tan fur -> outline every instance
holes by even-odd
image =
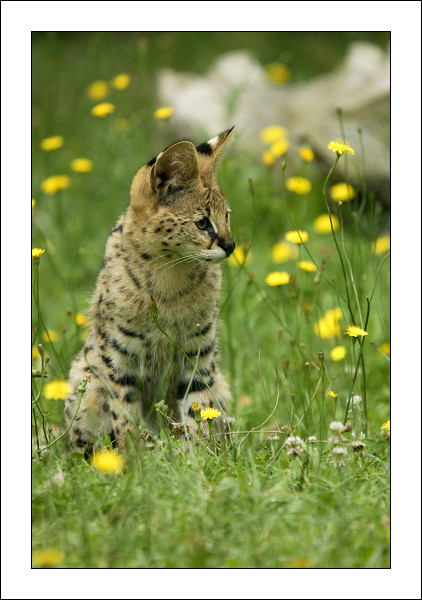
[[[230,397],[228,385],[216,366],[217,328],[221,282],[220,262],[234,250],[234,243],[230,231],[228,206],[217,186],[215,172],[217,159],[232,130],[219,134],[214,145],[205,148],[208,153],[197,151],[191,142],[185,141],[175,144],[160,154],[153,164],[142,167],[134,177],[130,192],[130,204],[113,229],[107,241],[103,267],[98,277],[90,308],[92,324],[86,343],[74,361],[69,376],[69,385],[76,390],[86,370],[91,369],[92,377],[71,430],[71,441],[81,450],[91,451],[99,437],[108,434],[122,452],[127,430],[154,421],[154,403],[164,399],[174,420],[184,420],[195,432],[196,425],[189,410],[193,402],[199,402],[202,408],[210,406],[224,411],[226,402]],[[158,323],[194,363],[199,350],[200,354],[198,369],[202,377],[196,373],[183,407],[182,399],[193,369],[183,353],[176,349],[156,326],[150,314],[150,298],[158,308]],[[70,420],[77,406],[77,393],[72,393],[66,401],[65,417]],[[217,429],[223,432],[225,419],[224,414],[216,420]],[[199,229],[196,224],[207,224],[207,230]],[[204,384],[204,380],[213,391],[213,395]]]

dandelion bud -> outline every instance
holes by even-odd
[[[325,360],[325,356],[323,352],[319,352],[318,354],[318,358],[321,364],[324,364]]]
[[[285,171],[287,164],[286,166],[286,161],[283,160],[281,163],[281,167],[282,171]]]
[[[42,343],[38,344],[38,350],[41,357],[44,357],[45,353],[45,350],[42,344],[40,344]]]
[[[295,400],[295,393],[294,395],[292,392],[291,397],[292,402],[296,401]]]
[[[173,426],[172,432],[174,436],[174,437],[179,438],[184,436],[185,432],[185,426],[187,430],[189,433],[189,426],[182,423],[175,423]]]
[[[34,264],[38,264],[41,256],[45,251],[44,249],[37,248],[33,248],[32,251],[32,257]]]
[[[86,391],[87,385],[91,380],[91,371],[89,370],[88,369],[85,373],[83,378],[80,383],[78,388],[78,392],[82,394]]]
[[[319,284],[321,277],[321,273],[322,272],[318,271],[315,276],[314,279],[314,284]]]

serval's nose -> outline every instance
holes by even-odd
[[[226,237],[228,238],[223,238],[218,241],[218,246],[222,248],[225,252],[226,253],[226,257],[228,257],[231,255],[235,248],[235,243],[231,237]]]

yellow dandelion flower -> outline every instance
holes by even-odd
[[[327,311],[323,316],[314,326],[314,333],[321,338],[331,338],[340,335],[340,327],[338,322],[342,315],[342,310],[338,307]]]
[[[98,117],[103,118],[112,113],[115,111],[115,105],[114,105],[110,103],[102,103],[95,105],[91,110],[91,114]]]
[[[70,163],[70,167],[73,171],[81,173],[86,173],[92,171],[93,167],[93,163],[92,160],[85,158],[76,158]]]
[[[351,337],[355,337],[368,335],[368,332],[364,331],[364,330],[357,326],[349,326],[344,332],[345,335],[349,335]]]
[[[300,244],[309,240],[309,236],[307,232],[306,231],[298,230],[292,230],[294,231],[290,231],[285,234],[285,239],[290,242],[298,244]]]
[[[354,187],[343,182],[341,182],[332,186],[329,191],[331,197],[334,201],[339,202],[345,202],[349,201],[355,197],[355,192]]]
[[[54,175],[56,176],[51,176],[44,180],[41,184],[41,190],[47,194],[52,195],[61,190],[69,188],[71,184],[70,178],[66,175]]]
[[[283,285],[289,283],[290,277],[290,276],[287,272],[283,271],[281,272],[272,272],[268,274],[265,280],[266,283],[271,286],[278,286]]]
[[[210,408],[202,409],[201,412],[201,417],[204,419],[212,419],[220,416],[221,412],[213,408],[208,407]]]
[[[306,162],[312,162],[314,159],[314,153],[312,149],[306,146],[303,146],[299,148],[299,153],[301,158]]]
[[[383,424],[382,424],[380,428],[382,429],[386,429],[386,430],[390,431],[390,420],[388,420],[388,421]]]
[[[334,399],[338,397],[338,394],[337,394],[331,390],[328,392],[328,396],[334,398]]]
[[[166,107],[161,107],[157,109],[154,113],[154,117],[157,119],[161,120],[165,120],[167,119],[173,114],[174,110],[173,108],[169,106],[164,106]]]
[[[307,557],[301,557],[291,560],[285,564],[286,568],[301,568],[299,569],[308,568],[312,568],[312,565],[310,561]]]
[[[44,389],[44,395],[45,399],[50,400],[64,400],[72,390],[66,381],[61,379],[57,379],[52,381],[45,384]]]
[[[92,466],[97,470],[104,473],[118,474],[122,472],[124,467],[124,461],[122,456],[114,452],[110,452],[107,448],[94,453],[92,457],[91,462]]]
[[[198,412],[200,409],[200,404],[197,402],[193,402],[192,404],[192,408],[193,412]]]
[[[38,262],[41,256],[45,251],[45,249],[35,248],[33,248],[32,251],[32,257],[34,260],[34,261]]]
[[[289,81],[291,77],[291,73],[289,69],[286,65],[281,63],[273,62],[265,65],[265,70],[268,78],[271,83],[277,84],[281,84]]]
[[[39,351],[37,347],[33,347],[32,350],[32,358],[39,358],[40,356],[40,355]]]
[[[310,261],[299,261],[298,264],[299,268],[307,272],[317,271],[318,270],[314,263],[313,263]]]
[[[119,90],[123,90],[127,88],[129,86],[130,82],[130,75],[126,73],[122,73],[115,76],[111,81],[111,86],[115,89]]]
[[[263,143],[268,144],[272,144],[281,140],[285,138],[288,134],[287,130],[280,126],[276,125],[272,125],[263,129],[260,133],[260,138]]]
[[[286,153],[289,147],[289,142],[286,138],[281,140],[277,141],[272,144],[269,151],[272,156],[276,158],[281,156]]]
[[[245,258],[244,248],[241,246],[237,246],[233,252],[228,259],[228,264],[231,266],[235,266],[237,267],[248,264],[252,259],[252,254],[250,249]]]
[[[377,238],[375,242],[372,243],[371,248],[372,252],[378,255],[382,254],[386,252],[390,249],[390,240],[389,236],[384,236]]]
[[[379,350],[385,354],[390,355],[391,348],[389,343],[384,343],[380,345]]]
[[[51,567],[58,566],[62,564],[64,560],[64,556],[60,550],[56,548],[46,548],[32,551],[32,567]]]
[[[273,246],[271,253],[271,258],[274,263],[282,263],[287,261],[291,259],[297,258],[299,251],[297,246],[293,246],[287,242],[281,241]]]
[[[327,148],[341,155],[345,152],[353,155],[355,154],[353,148],[350,147],[347,141],[336,139],[338,140],[332,141],[331,140]]]
[[[32,199],[32,210],[36,204],[36,203],[35,199]]]
[[[329,214],[324,214],[317,217],[314,222],[314,229],[319,233],[324,234],[331,233],[331,227]],[[337,217],[331,214],[331,219],[334,231],[338,230],[339,226],[339,221]]]
[[[295,193],[300,194],[306,194],[310,192],[312,186],[311,182],[307,179],[302,177],[292,177],[287,179],[286,184],[287,189]]]
[[[77,324],[78,325],[82,327],[90,324],[90,319],[81,313],[77,313],[75,316],[75,321]]]
[[[94,101],[100,101],[104,99],[108,94],[109,89],[106,81],[98,80],[93,82],[89,85],[87,89],[87,93],[90,99]]]
[[[262,155],[262,161],[266,166],[270,166],[274,165],[275,161],[274,155],[269,151],[265,151]]]
[[[53,136],[43,139],[40,143],[40,148],[44,151],[50,151],[55,150],[59,148],[63,145],[64,141],[64,140],[63,136]]]
[[[331,350],[330,355],[331,359],[334,361],[338,361],[342,360],[345,356],[346,354],[346,350],[343,346],[339,345],[337,346]]]
[[[47,331],[42,334],[43,341],[48,342],[55,342],[59,339],[59,335],[57,331],[49,329]]]

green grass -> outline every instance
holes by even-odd
[[[361,182],[356,199],[340,207],[328,199],[330,210],[344,222],[336,234],[339,251],[331,234],[317,234],[313,225],[315,217],[327,211],[322,190],[327,174],[310,162],[302,174],[312,181],[312,192],[305,197],[284,191],[280,160],[269,169],[234,144],[220,168],[219,181],[232,209],[232,232],[237,245],[250,250],[250,260],[241,267],[224,265],[219,363],[232,388],[236,436],[216,457],[200,447],[188,450],[162,430],[160,438],[129,450],[123,474],[107,475],[67,451],[66,435],[38,458],[34,442],[33,481],[33,550],[55,548],[62,552],[58,567],[228,567],[278,567],[385,568],[389,566],[389,446],[380,427],[390,418],[389,356],[379,350],[389,339],[389,264],[387,254],[376,255],[371,249],[372,241],[389,232],[388,216],[368,189],[365,210],[360,212],[365,191]],[[49,380],[65,378],[71,362],[81,345],[85,329],[75,323],[75,314],[84,313],[101,263],[107,234],[128,202],[130,182],[136,170],[174,140],[171,121],[158,122],[152,116],[156,107],[154,72],[163,65],[199,72],[208,67],[219,52],[248,46],[262,62],[286,61],[296,82],[333,68],[351,40],[366,38],[386,46],[387,34],[305,34],[307,52],[296,34],[173,34],[167,38],[152,34],[108,34],[36,34],[33,40],[33,246],[46,249],[34,271],[39,275],[40,326],[33,344],[42,343],[51,359],[46,366]],[[306,247],[319,268],[324,260],[324,272],[318,275],[300,270],[297,257],[279,265],[271,262],[271,250],[295,224],[310,234]],[[125,71],[133,78],[127,91],[111,90],[107,100],[116,104],[116,112],[102,120],[93,116],[86,88],[93,80],[110,78]],[[34,397],[43,414],[48,441],[63,433],[63,401],[46,399],[39,378],[35,378]],[[344,434],[347,453],[342,467],[336,466],[329,424],[347,417],[357,438],[365,431],[365,451],[356,454],[351,450],[352,431]],[[314,325],[327,311],[340,306],[343,312],[339,332],[328,339],[315,336]],[[72,187],[50,196],[40,191],[41,182],[52,174],[68,174]],[[285,442],[291,430],[303,440],[316,435],[317,442],[305,444],[300,456],[288,456]],[[269,287],[264,280],[270,271],[285,271],[294,276],[288,285]],[[368,336],[356,339],[342,335],[347,324],[365,325],[369,299]],[[39,149],[40,140],[51,135],[64,135],[64,147],[48,153]],[[90,157],[95,168],[85,175],[72,172],[68,165],[76,157]],[[298,158],[285,154],[287,178],[297,173]],[[330,351],[340,343],[348,350],[344,360],[332,361]],[[363,399],[345,412],[350,390]],[[50,343],[43,338],[43,329],[57,331],[57,341]],[[128,128],[118,132],[114,124],[120,119],[128,119]],[[37,422],[41,446],[45,444],[39,412]],[[311,260],[305,248],[300,246],[300,260]],[[267,439],[271,426],[277,430],[277,439]],[[37,307],[35,301],[33,326],[37,330]],[[327,395],[331,389],[337,394],[336,400]],[[32,364],[41,370],[39,357]],[[357,161],[362,150],[355,147]]]

